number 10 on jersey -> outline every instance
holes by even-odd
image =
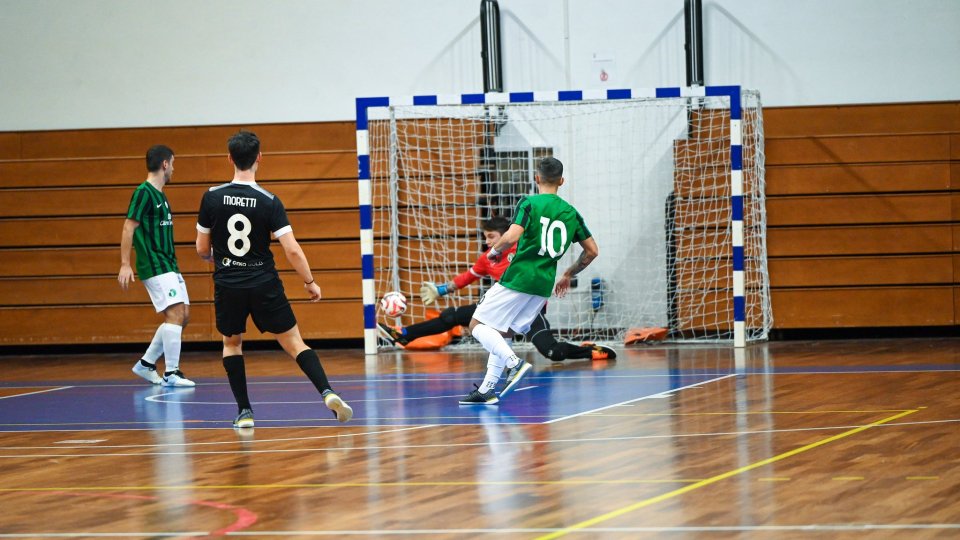
[[[552,221],[546,217],[540,217],[541,231],[541,246],[538,255],[543,256],[547,253],[549,253],[550,258],[557,258],[562,254],[567,242],[567,230],[564,222],[558,220]],[[554,244],[555,230],[559,230],[560,234],[560,241],[559,248],[555,249]]]

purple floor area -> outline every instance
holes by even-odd
[[[728,375],[724,373],[640,370],[586,371],[534,373],[523,380],[515,392],[497,406],[462,406],[457,403],[483,376],[477,373],[377,376],[332,379],[333,387],[354,407],[355,415],[350,425],[379,426],[497,423],[543,423],[630,401],[654,396]],[[8,388],[21,387],[34,393],[0,401],[0,431],[221,428],[229,427],[237,410],[226,379],[196,379],[197,387],[190,389],[152,386],[134,381],[70,382],[39,381],[2,385]],[[304,378],[251,378],[248,383],[258,427],[329,426],[338,424],[312,385]]]

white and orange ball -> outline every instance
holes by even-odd
[[[393,291],[385,294],[380,301],[380,308],[385,315],[389,317],[396,317],[405,312],[407,305],[407,299],[401,292]]]

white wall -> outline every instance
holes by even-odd
[[[358,96],[482,91],[478,0],[167,0],[0,0],[0,130],[351,120],[354,116],[354,98]],[[960,99],[960,0],[704,0],[705,61],[707,84],[737,83],[761,90],[765,105],[782,105],[947,100]],[[682,0],[501,0],[506,90],[561,88],[676,86],[684,83]],[[604,84],[598,80],[599,67],[605,67],[611,78]]]

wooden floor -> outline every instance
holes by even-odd
[[[359,351],[319,351],[336,389],[357,409],[352,423],[336,425],[294,363],[278,352],[248,352],[246,361],[258,426],[247,435],[229,427],[235,411],[217,353],[185,353],[181,368],[199,385],[188,391],[154,388],[128,372],[136,357],[121,355],[0,357],[0,537],[159,537],[250,536],[259,538],[404,536],[410,538],[960,538],[960,339],[777,342],[749,347],[739,359],[729,348],[668,346],[622,350],[616,362],[579,361],[556,366],[528,351],[537,368],[517,392],[496,407],[459,407],[455,400],[480,381],[486,355],[475,353],[390,353],[367,361]]]

